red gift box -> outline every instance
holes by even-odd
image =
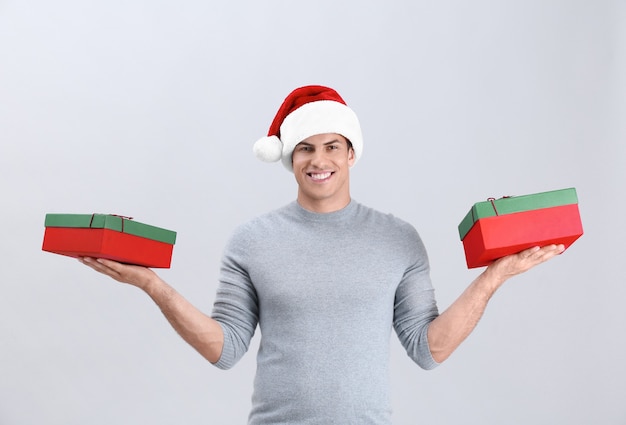
[[[127,217],[99,214],[47,214],[42,250],[72,257],[84,257],[105,258],[125,263],[157,268],[170,268],[176,233],[172,231],[134,221]]]
[[[461,234],[468,268],[474,268],[488,265],[495,260],[504,256],[516,253],[528,248],[553,244],[563,244],[566,249],[583,234],[582,225],[576,195],[574,189],[567,189],[559,191],[548,192],[520,197],[510,197],[497,200],[490,200],[493,211],[491,216],[474,219],[470,229],[465,234]],[[474,214],[481,209],[475,206],[468,215]],[[506,209],[513,212],[507,213],[497,212]],[[501,208],[496,206],[495,201],[500,202]],[[564,205],[552,205],[564,202]],[[551,205],[544,208],[540,206]]]

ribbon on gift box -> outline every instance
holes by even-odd
[[[492,204],[492,206],[497,217],[499,214],[498,212],[495,204],[496,198],[490,197],[486,199]],[[503,196],[501,199],[511,198],[513,196]]]
[[[121,218],[121,231],[123,234],[124,230],[124,219],[132,220],[134,218],[132,217],[114,214],[108,214],[108,215],[117,217]],[[97,213],[95,213],[91,215],[90,223],[89,224],[89,228],[93,227],[92,226],[93,221],[96,214]]]
[[[498,215],[499,217],[499,213],[497,209],[495,204],[496,198],[490,197],[486,199],[492,204],[493,209],[497,217]],[[472,208],[470,211],[472,216],[472,220],[473,222],[477,221],[476,217],[474,215],[474,211]],[[509,195],[507,196],[503,196],[499,199],[504,199],[514,197]]]

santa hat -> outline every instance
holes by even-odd
[[[363,144],[360,126],[357,116],[336,91],[327,87],[315,85],[299,87],[289,94],[280,107],[269,129],[267,136],[260,139],[254,144],[253,150],[256,157],[267,162],[274,162],[281,160],[286,169],[293,172],[292,161],[292,153],[296,145],[310,136],[327,133],[338,133],[350,141],[354,150],[355,162],[361,157]]]

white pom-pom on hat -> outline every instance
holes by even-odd
[[[276,162],[280,160],[282,155],[283,145],[280,139],[276,136],[265,136],[256,141],[253,147],[253,151],[256,157],[261,160],[265,162]]]

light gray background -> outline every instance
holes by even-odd
[[[117,0],[107,2],[4,0],[0,4],[0,162],[2,205],[0,212],[0,424],[242,424],[247,418],[257,343],[235,369],[223,373],[208,364],[175,334],[150,299],[138,290],[113,282],[70,259],[40,251],[46,212],[115,213],[178,231],[172,267],[159,273],[204,312],[211,311],[222,247],[236,224],[295,199],[296,181],[279,164],[262,164],[250,153],[253,142],[265,134],[282,99],[296,86],[314,83],[335,86],[361,118],[365,141],[364,156],[352,171],[353,197],[363,203],[408,220],[416,226],[428,247],[440,309],[446,308],[481,270],[467,270],[455,227],[471,205],[490,196],[518,195],[570,187],[577,187],[585,234],[561,257],[509,282],[497,293],[476,331],[442,367],[426,373],[410,362],[393,335],[392,353],[393,406],[396,424],[625,424],[626,420],[624,209],[626,110],[626,3],[622,1],[476,1],[408,2],[336,1],[298,2],[278,1],[242,2]]]

